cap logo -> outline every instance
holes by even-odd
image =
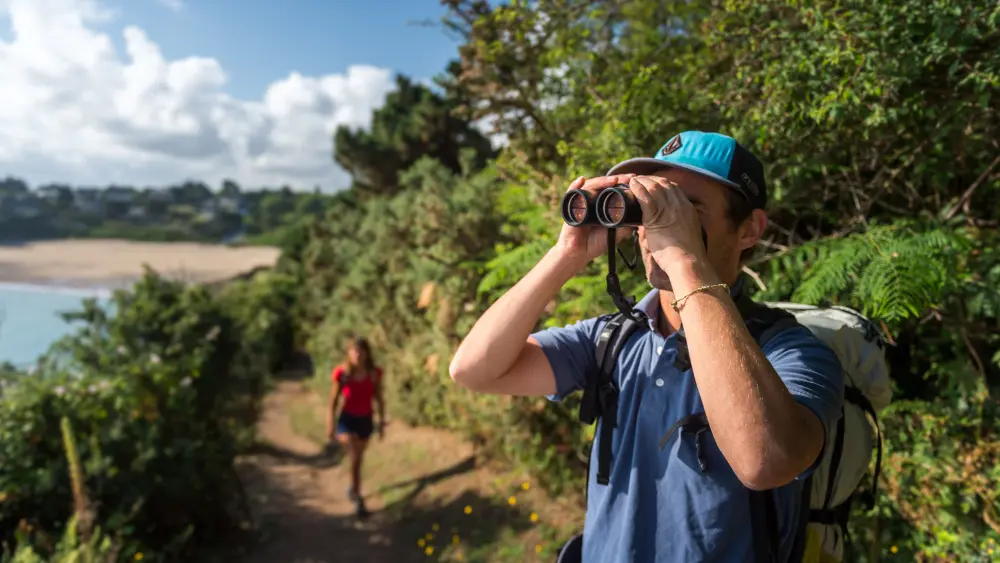
[[[749,176],[746,172],[741,173],[741,178],[748,189],[750,189],[754,195],[759,195],[760,191],[758,186]]]
[[[673,138],[661,149],[660,154],[662,156],[666,156],[671,154],[675,152],[682,147],[680,135],[678,135]]]

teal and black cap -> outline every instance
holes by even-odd
[[[629,159],[618,164],[610,169],[606,175],[634,173],[642,175],[652,173],[665,167],[679,167],[709,177],[735,189],[748,199],[753,208],[765,209],[767,196],[763,165],[751,152],[731,137],[717,133],[709,133],[698,131],[686,131],[675,136],[662,146],[654,156]]]

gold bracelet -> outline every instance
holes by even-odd
[[[678,304],[693,294],[703,292],[715,288],[720,287],[724,288],[728,291],[729,289],[728,285],[724,283],[717,284],[713,284],[699,287],[693,290],[687,294],[671,302],[671,305],[674,310],[679,313],[680,311]]]

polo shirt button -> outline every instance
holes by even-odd
[[[663,347],[662,346],[658,346],[656,350],[657,355],[661,355],[663,351]]]
[[[655,380],[655,382],[656,386],[661,387],[665,384],[664,380],[659,378]]]

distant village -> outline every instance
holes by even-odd
[[[42,185],[32,189],[20,179],[8,177],[0,180],[0,240],[24,240],[73,236],[121,236],[129,238],[228,240],[250,233],[265,232],[287,222],[290,214],[321,211],[324,206],[324,196],[318,192],[296,192],[287,187],[279,189],[244,191],[234,182],[227,180],[215,192],[205,184],[193,181],[161,188],[139,188],[113,185],[106,187],[75,187],[59,184]]]

